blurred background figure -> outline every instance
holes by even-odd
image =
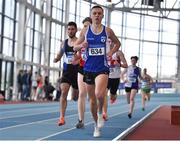
[[[145,67],[143,70],[141,83],[141,87],[142,101],[142,109],[144,112],[145,108],[145,101],[148,100],[149,102],[150,99],[151,94],[150,96],[151,87],[153,82],[153,81],[152,77],[148,74],[147,75],[147,70]]]

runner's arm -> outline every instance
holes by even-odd
[[[118,51],[118,56],[120,60],[120,67],[125,68],[129,67],[128,66],[127,62],[122,51]]]
[[[87,42],[83,42],[85,41],[85,34],[87,30],[88,29],[84,27],[81,31],[78,39],[77,40],[74,44],[74,49],[73,47],[74,51],[78,51],[82,49],[84,46],[86,49],[87,45]]]
[[[114,44],[114,47],[112,48],[108,54],[109,56],[113,56],[111,55],[113,54],[117,51],[118,51],[121,45],[120,41],[119,40],[115,34],[114,33],[112,29],[108,28],[107,27],[107,31],[106,29],[108,35],[108,39],[109,37]]]
[[[126,81],[128,80],[125,80],[125,76],[127,72],[127,68],[126,68],[121,72],[120,77],[124,83]]]
[[[63,41],[60,46],[60,50],[56,56],[53,61],[55,63],[59,61],[62,57],[64,53],[64,41]]]
[[[150,79],[150,85],[153,84],[153,78],[149,75],[148,75]]]

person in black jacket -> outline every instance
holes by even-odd
[[[22,91],[23,91],[22,87],[23,83],[22,77],[23,73],[23,70],[19,70],[17,77],[17,86],[18,92],[17,99],[20,100],[21,100]]]
[[[45,100],[52,100],[52,95],[51,95],[55,89],[49,81],[49,77],[47,76],[45,76],[44,83],[44,88],[45,96]]]

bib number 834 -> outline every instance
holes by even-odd
[[[90,48],[89,51],[89,55],[93,56],[104,55],[104,48]]]

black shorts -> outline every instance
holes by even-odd
[[[61,79],[61,83],[67,83],[71,85],[73,85],[71,86],[75,89],[78,89],[77,76],[78,71],[76,70],[78,70],[76,67],[75,69],[70,71],[71,70],[63,70],[62,76]]]
[[[118,78],[109,78],[108,80],[108,84],[107,88],[109,89],[111,94],[114,95],[116,95],[119,85],[120,79]]]
[[[130,93],[132,89],[136,89],[138,93],[138,88],[126,87],[125,88],[125,92],[129,93],[129,91]]]
[[[78,66],[78,72],[83,75],[84,75],[83,67],[82,66]]]
[[[109,75],[109,71],[95,72],[88,72],[84,71],[84,74],[83,81],[88,84],[93,85],[95,84],[95,79],[98,75],[103,74]]]

